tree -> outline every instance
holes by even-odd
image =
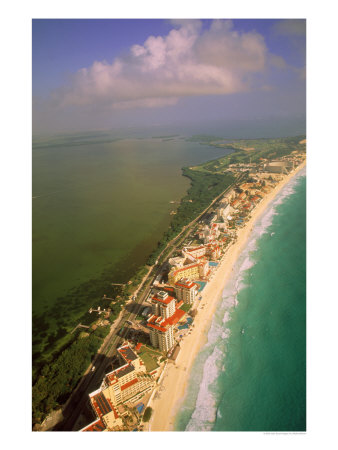
[[[153,411],[151,407],[147,407],[145,410],[143,417],[143,421],[146,422],[148,422],[150,419],[152,414],[152,410]]]

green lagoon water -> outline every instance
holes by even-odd
[[[72,292],[83,283],[95,280],[105,270],[111,283],[125,283],[137,268],[144,263],[168,226],[171,218],[170,211],[177,207],[169,201],[180,200],[185,194],[191,182],[180,173],[183,166],[201,163],[225,154],[224,150],[187,142],[183,138],[168,139],[126,139],[113,142],[51,146],[33,148],[33,184],[32,188],[33,242],[33,291],[32,295],[33,323],[33,361],[37,361],[51,348],[77,323],[77,319],[98,299],[90,298],[84,303],[79,302],[75,295],[70,299],[63,300],[63,296]]]
[[[188,384],[188,392],[175,423],[176,430],[201,431],[306,431],[306,179],[304,170],[281,191],[256,224],[246,247],[235,266],[233,278],[227,283],[208,334],[208,341],[197,357]]]

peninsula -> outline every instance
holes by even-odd
[[[183,169],[183,174],[191,179],[192,185],[173,217],[170,228],[137,276],[121,289],[127,298],[110,321],[112,311],[118,300],[107,297],[103,299],[110,307],[95,310],[91,309],[89,313],[98,315],[94,330],[103,329],[99,352],[88,367],[83,377],[76,380],[76,386],[71,395],[65,396],[66,389],[61,385],[61,393],[56,393],[54,404],[44,409],[48,414],[62,399],[66,400],[56,418],[50,415],[42,422],[41,429],[50,429],[54,419],[54,429],[81,431],[168,431],[173,429],[175,417],[185,393],[187,379],[196,354],[204,343],[216,305],[234,264],[245,244],[254,223],[278,192],[306,163],[306,141],[304,135],[290,138],[229,141],[219,138],[198,136],[192,138],[201,143],[234,150],[230,154],[203,164]],[[37,381],[33,395],[44,385],[48,389],[49,375],[47,371]],[[82,342],[92,338],[93,326],[86,325],[89,329],[80,333]],[[37,408],[43,409],[47,402],[42,397]],[[39,416],[45,419],[46,413]]]

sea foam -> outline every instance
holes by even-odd
[[[230,330],[226,325],[231,319],[231,312],[238,304],[238,295],[241,290],[247,286],[249,282],[247,275],[247,271],[255,265],[254,253],[257,249],[257,244],[258,240],[263,234],[268,233],[269,228],[272,224],[273,218],[278,212],[275,208],[294,192],[295,188],[300,176],[305,176],[305,170],[301,170],[279,193],[254,226],[248,242],[238,259],[234,267],[233,273],[231,277],[224,288],[220,302],[208,333],[208,340],[201,352],[206,352],[208,355],[203,365],[203,375],[197,393],[196,404],[186,428],[187,431],[211,431],[217,414],[220,415],[217,406],[219,401],[217,387],[217,380],[220,373],[226,371],[226,367],[224,363],[226,352],[226,344],[230,334]]]
[[[215,418],[217,410],[216,408],[215,397],[209,388],[211,384],[215,381],[219,373],[219,368],[217,364],[224,356],[223,352],[216,346],[206,361],[203,370],[203,377],[200,385],[196,403],[196,406],[191,418],[186,429],[188,431],[211,431]]]

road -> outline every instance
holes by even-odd
[[[105,342],[91,365],[87,370],[85,374],[67,402],[63,410],[64,420],[61,424],[57,425],[54,429],[60,431],[71,431],[76,423],[77,419],[85,410],[89,394],[100,387],[108,364],[116,353],[116,349],[124,342],[124,338],[115,334],[124,327],[127,320],[133,322],[141,310],[142,304],[149,294],[150,290],[150,286],[156,277],[158,272],[156,272],[150,279],[144,282],[148,285],[143,293],[139,295],[137,302],[133,302],[133,309],[130,313],[126,308],[122,311],[121,316],[116,323],[107,337]],[[90,369],[95,365],[95,370],[93,373]]]
[[[171,240],[158,256],[157,263],[154,265],[147,278],[143,280],[144,291],[139,293],[133,305],[132,311],[128,311],[126,308],[121,312],[121,316],[114,325],[106,339],[104,344],[76,388],[71,395],[63,409],[64,419],[62,423],[57,425],[53,430],[62,431],[72,431],[79,416],[85,411],[89,394],[100,387],[108,364],[116,353],[116,349],[124,342],[124,335],[121,337],[115,334],[124,327],[127,320],[133,322],[140,311],[142,305],[149,295],[152,283],[161,271],[162,265],[161,259],[164,254],[166,261],[183,241],[192,228],[210,208],[236,184],[241,180],[242,176],[240,175],[233,184],[228,187],[210,203],[210,205],[197,217],[184,227],[178,235]],[[170,253],[165,255],[166,251],[171,247]],[[95,371],[90,370],[95,365]],[[129,303],[130,307],[133,304]]]

